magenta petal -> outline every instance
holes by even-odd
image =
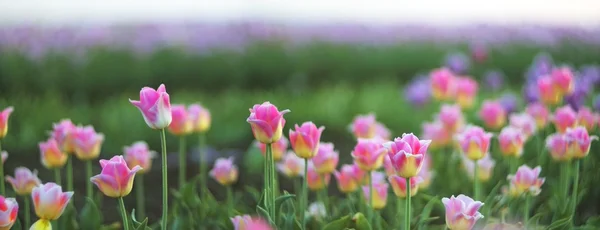
[[[260,131],[264,132],[267,136],[271,137],[273,135],[273,131],[268,123],[262,120],[254,119],[249,119],[246,121],[257,126],[260,130]]]
[[[481,206],[483,206],[483,203],[478,201],[475,201],[475,202],[468,204],[468,206],[466,208],[464,213],[469,216],[474,216]]]

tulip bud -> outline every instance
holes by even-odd
[[[127,196],[131,192],[135,175],[138,171],[142,169],[140,166],[136,166],[130,170],[123,156],[115,156],[108,160],[100,159],[100,164],[102,168],[101,173],[89,179],[90,181],[96,185],[102,193],[109,197],[116,198]]]
[[[284,110],[280,112],[277,107],[273,105],[269,102],[265,102],[262,104],[257,104],[253,106],[250,110],[250,115],[247,119],[247,122],[250,123],[252,130],[254,136],[259,142],[267,144],[273,143],[277,141],[281,138],[283,126],[285,125],[285,120],[283,117],[283,115],[291,111],[289,110]]]
[[[140,101],[128,100],[139,109],[143,116],[145,121],[150,128],[155,129],[162,129],[167,128],[170,124],[172,120],[171,107],[170,102],[169,95],[166,91],[165,85],[161,84],[156,91],[149,87],[144,87],[140,92]]]
[[[290,130],[289,134],[291,145],[295,153],[300,157],[306,159],[310,159],[314,157],[317,153],[319,145],[321,134],[324,129],[324,127],[317,128],[315,124],[311,122],[304,122],[301,126],[295,125],[295,130]]]

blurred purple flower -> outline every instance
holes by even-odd
[[[526,102],[529,103],[538,102],[539,100],[539,93],[537,85],[535,82],[527,82],[523,89],[523,95]]]
[[[515,93],[510,93],[505,93],[500,97],[499,101],[505,109],[508,115],[509,114],[515,112],[518,106],[519,102],[518,96],[514,94]]]
[[[580,75],[585,81],[594,85],[600,84],[600,66],[598,65],[587,65],[589,66],[585,66],[581,67],[580,71]]]
[[[483,82],[485,87],[492,90],[492,91],[496,91],[500,90],[503,86],[504,82],[504,75],[501,71],[497,70],[492,70],[487,72],[484,76]]]
[[[409,103],[415,106],[422,106],[429,102],[431,98],[431,88],[429,82],[429,78],[426,76],[418,76],[405,86],[404,92],[404,96]]]
[[[545,75],[550,73],[553,67],[553,61],[551,56],[547,53],[541,52],[543,53],[540,53],[535,57],[526,74],[526,78],[528,82],[537,82],[537,80],[540,76]]]
[[[459,74],[466,74],[470,67],[471,63],[470,64],[471,61],[469,57],[463,53],[457,52],[453,53],[451,53],[446,56],[445,61],[445,66],[452,70],[454,73]]]

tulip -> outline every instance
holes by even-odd
[[[527,139],[533,135],[536,132],[537,126],[536,120],[533,117],[526,113],[521,113],[519,114],[511,114],[509,118],[509,122],[510,126],[516,128],[522,132],[525,139]]]
[[[596,136],[589,136],[588,132],[585,127],[579,126],[575,128],[567,128],[566,134],[564,134],[567,145],[566,149],[567,151],[567,155],[571,156],[577,159],[586,157],[589,153],[591,145],[591,140],[596,140],[599,138]]]
[[[238,178],[238,169],[234,164],[234,160],[233,156],[228,158],[220,158],[216,160],[213,168],[210,172],[210,176],[214,178],[218,183],[224,186],[230,185],[236,182]]]
[[[456,83],[456,101],[460,107],[465,108],[472,108],[478,89],[478,83],[473,79],[469,77],[458,77],[455,79]]]
[[[390,155],[385,155],[384,158],[384,163],[383,163],[385,174],[388,176],[396,175],[396,171],[394,167],[390,157],[388,156]]]
[[[391,133],[390,131],[384,124],[377,122],[375,126],[375,137],[378,137],[384,140],[390,140],[391,138]]]
[[[444,126],[439,120],[428,123],[423,123],[422,127],[423,131],[422,138],[432,140],[431,145],[430,143],[430,148],[435,149],[439,149],[446,146],[451,143],[452,135]]]
[[[360,167],[355,161],[351,166],[353,178],[360,184],[358,185],[364,185],[368,184],[369,181],[367,176],[367,172]]]
[[[556,105],[560,103],[563,99],[564,95],[560,90],[556,88],[554,81],[550,76],[541,76],[537,81],[537,87],[540,97],[541,102],[548,105]]]
[[[173,134],[179,136],[186,135],[192,132],[192,123],[187,111],[185,105],[175,104],[171,106],[171,114],[172,120],[167,129]]]
[[[589,108],[585,107],[581,108],[580,108],[577,114],[577,124],[582,126],[586,128],[588,132],[592,132],[594,129],[600,117],[597,113],[593,113]]]
[[[73,195],[73,192],[63,192],[61,186],[51,182],[47,183],[41,184],[34,188],[33,189],[31,194],[34,205],[36,215],[41,219],[46,221],[50,221],[58,219],[62,214],[70,200]]]
[[[526,165],[521,165],[518,169],[515,175],[509,175],[508,178],[513,187],[514,185],[515,193],[520,194],[524,194],[526,193],[534,196],[538,195],[541,191],[541,187],[546,179],[544,178],[540,178],[539,175],[541,171],[541,167],[539,166],[535,168],[531,168]]]
[[[74,153],[73,133],[77,127],[68,119],[64,119],[57,123],[53,124],[53,130],[51,135],[52,139],[56,140],[61,150],[67,154]]]
[[[142,114],[146,123],[150,128],[155,129],[162,129],[167,128],[170,124],[172,120],[171,107],[170,102],[169,95],[166,91],[164,84],[161,84],[156,91],[149,87],[144,87],[140,92],[140,101],[129,100],[132,104],[138,108]]]
[[[321,174],[329,174],[334,172],[339,160],[339,154],[336,150],[335,152],[333,143],[329,143],[321,142],[319,145],[317,153],[313,159],[312,157],[312,161],[315,167],[317,172]]]
[[[490,180],[495,165],[495,161],[489,156],[491,155],[486,155],[485,157],[477,161],[477,163],[465,157],[463,157],[463,165],[471,179],[473,179],[475,168],[475,164],[477,165],[478,169],[478,180],[485,182]]]
[[[460,107],[457,105],[442,105],[439,113],[436,117],[438,121],[440,121],[447,131],[448,132],[453,133],[459,130],[463,127],[464,123],[464,117]]]
[[[419,185],[419,189],[427,189],[431,183],[431,181],[435,173],[431,171],[431,160],[430,155],[425,155],[425,157],[422,164],[422,168],[421,169],[417,175],[417,177],[421,177],[423,180],[422,182],[417,185]]]
[[[526,113],[533,117],[536,121],[537,126],[539,129],[543,129],[546,125],[548,121],[549,113],[548,109],[542,104],[540,103],[532,103],[534,104],[529,104],[526,109]]]
[[[353,133],[356,138],[363,138],[367,139],[375,137],[377,133],[377,122],[374,114],[370,113],[370,114],[363,115],[359,115],[355,117],[350,127],[351,132]]]
[[[351,154],[354,159],[354,161],[362,170],[367,171],[372,171],[377,169],[382,166],[383,162],[383,157],[386,152],[386,150],[382,147],[380,139],[359,139],[353,150]]]
[[[8,129],[8,120],[10,116],[14,109],[12,106],[6,108],[2,111],[0,113],[0,140],[6,136]]]
[[[291,145],[295,153],[300,157],[306,159],[310,159],[314,157],[317,153],[319,148],[320,137],[324,127],[317,128],[315,124],[311,122],[304,122],[301,126],[295,125],[295,130],[290,130],[289,134]]]
[[[284,110],[280,112],[277,107],[273,105],[269,102],[265,102],[262,104],[257,104],[253,106],[250,110],[250,115],[247,119],[247,122],[250,123],[254,137],[261,143],[269,144],[273,143],[277,141],[281,138],[283,126],[285,125],[285,120],[283,117],[283,115],[291,111],[289,110]]]
[[[203,107],[199,104],[193,104],[188,107],[188,117],[191,122],[192,131],[195,132],[199,133],[203,133],[207,132],[210,128],[211,124],[211,115],[208,109],[207,109]]]
[[[372,179],[373,183],[374,184],[381,183],[385,183],[387,177],[385,173],[378,171],[373,171],[369,174],[371,174],[370,179],[369,177],[365,177],[362,184],[364,185],[368,185]]]
[[[567,150],[567,140],[566,138],[563,134],[557,133],[548,136],[546,140],[546,147],[549,151],[550,154],[555,161],[569,161],[572,157]]]
[[[377,183],[372,185],[373,192],[369,187],[370,186],[364,186],[362,187],[364,198],[365,196],[366,200],[371,202],[366,203],[375,210],[380,210],[384,208],[387,202],[388,188],[388,184],[384,182],[382,183]]]
[[[476,201],[471,198],[461,194],[456,197],[452,196],[449,198],[443,198],[442,201],[445,207],[446,214],[445,217],[447,227],[452,230],[468,230],[472,229],[477,221],[478,220],[484,217],[478,210],[484,203]]]
[[[0,195],[0,230],[10,230],[17,218],[17,217],[19,206],[17,202],[14,198],[4,198],[6,197]]]
[[[504,108],[499,102],[495,101],[485,100],[479,113],[480,118],[482,119],[486,127],[493,129],[498,129],[502,127],[505,123],[507,114]]]
[[[67,160],[68,156],[61,151],[59,147],[57,142],[53,139],[49,139],[45,142],[39,143],[39,146],[41,154],[41,161],[43,165],[47,168],[52,169],[60,168],[64,166]]]
[[[252,218],[252,217],[248,215],[245,215],[241,216],[236,216],[232,218],[231,219],[232,222],[234,226],[234,230],[272,230],[268,223],[261,219],[257,218]]]
[[[330,181],[331,177],[331,175],[329,174],[319,174],[316,170],[315,166],[310,162],[309,161],[307,174],[306,178],[308,186],[312,191],[317,191],[327,187]]]
[[[340,170],[341,171],[334,171],[334,175],[338,183],[338,187],[339,189],[342,193],[347,193],[347,194],[355,191],[358,189],[359,181],[355,176],[354,173],[355,171],[352,165],[343,165]]]
[[[407,183],[406,179],[396,175],[391,175],[393,176],[388,177],[389,182],[392,186],[394,192],[397,197],[402,198],[406,198],[407,194]],[[410,195],[411,197],[416,195],[418,191],[419,185],[423,180],[423,179],[417,176],[415,177],[411,177],[410,180]]]
[[[293,153],[292,151],[288,151],[283,157],[283,159],[281,162],[277,163],[277,167],[279,171],[285,175],[290,178],[293,178],[298,176],[303,175],[304,163],[304,159],[300,158]]]
[[[134,168],[139,165],[142,168],[137,173],[147,173],[150,169],[152,165],[152,158],[156,157],[156,152],[150,150],[146,142],[142,141],[138,141],[129,146],[124,147],[124,158],[129,168]]]
[[[322,219],[320,218],[326,217],[327,213],[325,205],[324,206],[323,202],[313,202],[313,203],[309,205],[307,213],[306,212],[307,216],[317,219]]]
[[[503,128],[498,136],[498,138],[500,149],[503,155],[517,158],[521,156],[523,152],[524,143],[526,138],[526,134],[519,129],[509,126],[504,128]]]
[[[21,195],[22,196],[31,194],[34,187],[38,186],[41,182],[37,175],[37,171],[34,170],[33,172],[28,169],[24,167],[17,167],[15,170],[15,177],[7,176],[5,180],[12,185],[13,189],[17,195]]]
[[[432,95],[435,99],[440,100],[446,100],[451,99],[454,95],[456,86],[455,85],[455,77],[453,73],[449,69],[445,68],[440,68],[442,69],[437,69],[433,70],[430,74],[430,80],[432,91]]]
[[[279,161],[282,159],[283,155],[287,150],[289,144],[287,138],[284,137],[286,136],[282,136],[278,141],[272,144],[272,152],[274,161]],[[256,142],[257,145],[261,151],[264,157],[266,154],[266,144],[258,142]]]
[[[484,131],[481,127],[475,126],[469,126],[462,132],[457,135],[457,140],[461,150],[468,158],[475,161],[480,159],[484,157],[488,153],[490,144],[490,140],[493,135]]]
[[[567,67],[561,67],[563,68],[559,68],[553,69],[550,75],[554,84],[555,88],[557,88],[560,93],[565,95],[570,94],[574,91],[574,83],[573,74],[571,70]]]
[[[90,178],[91,182],[95,184],[104,195],[114,198],[118,198],[126,196],[131,192],[135,175],[139,171],[143,169],[139,166],[136,166],[130,170],[123,156],[115,156],[108,160],[100,159],[100,164],[102,168],[101,173]]]
[[[428,147],[431,142],[430,140],[420,140],[414,135],[404,133],[401,138],[395,138],[393,142],[387,142],[382,145],[388,150],[388,155],[397,174],[398,175],[404,178],[408,178],[416,176],[419,172],[422,166],[423,159],[427,152]]]
[[[83,161],[87,161],[92,160],[98,158],[100,152],[101,146],[104,140],[104,135],[96,132],[92,126],[83,126],[85,127],[78,126],[74,131],[73,136],[74,140],[75,154],[77,158]]]
[[[552,119],[555,125],[557,132],[563,133],[566,132],[567,128],[572,128],[576,126],[577,124],[577,115],[575,111],[569,106],[564,106],[557,109]]]

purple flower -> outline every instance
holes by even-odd
[[[452,53],[446,56],[445,61],[445,66],[452,70],[454,73],[459,74],[464,74],[469,70],[471,63],[469,62],[471,62],[469,57],[463,53],[455,52],[457,53]]]
[[[409,103],[415,106],[422,106],[429,102],[431,98],[431,91],[429,82],[428,77],[424,76],[419,76],[411,81],[409,84],[407,84],[404,90],[404,96]]]
[[[509,114],[516,111],[517,108],[519,103],[518,97],[513,93],[505,93],[500,97],[499,101],[502,106],[503,106],[507,113],[508,114]]]
[[[483,80],[485,87],[494,91],[497,91],[501,89],[504,83],[504,75],[501,71],[497,70],[491,70],[486,73]]]
[[[580,70],[581,75],[580,73],[581,78],[585,79],[585,82],[592,83],[590,84],[595,85],[600,84],[600,66],[598,65],[589,65],[587,66],[583,66]]]

